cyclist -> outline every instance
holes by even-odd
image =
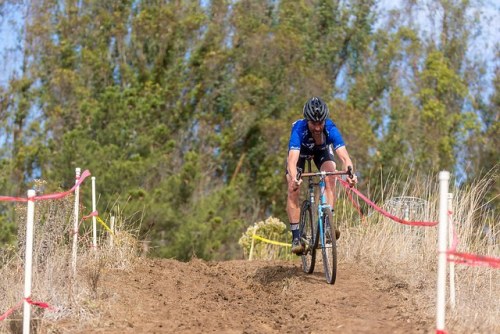
[[[297,179],[298,171],[303,171],[306,159],[312,158],[317,168],[321,171],[336,171],[336,165],[334,161],[333,152],[334,151],[342,163],[345,170],[353,166],[341,135],[334,122],[328,118],[329,114],[329,109],[323,100],[318,97],[312,97],[305,104],[303,108],[303,114],[304,118],[293,122],[289,143],[286,174],[288,185],[287,208],[287,213],[289,218],[292,235],[292,252],[300,256],[304,250],[304,247],[300,241],[299,228],[300,213],[299,200],[299,187],[302,181]],[[334,194],[335,178],[331,176],[326,178],[326,192],[328,204],[333,208],[334,200]],[[352,186],[357,183],[357,176],[353,173],[353,178],[347,178],[347,182]],[[337,232],[335,237],[339,238]]]

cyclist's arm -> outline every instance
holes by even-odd
[[[349,155],[345,146],[340,146],[342,147],[337,148],[335,152],[341,161],[344,170],[347,170],[350,165],[352,169],[353,167],[353,165]]]
[[[296,150],[292,149],[288,152],[287,164],[287,168],[288,172],[292,179],[292,180],[296,180],[297,174],[297,164],[300,154],[300,150]]]
[[[351,187],[358,182],[357,177],[354,171],[352,162],[345,146],[341,146],[343,147],[340,147],[335,151],[337,155],[342,162],[342,164],[343,168],[346,172],[350,166],[352,170],[352,177],[347,177],[347,181]]]

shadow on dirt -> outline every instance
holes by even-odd
[[[305,281],[312,284],[321,284],[325,283],[324,273],[316,271],[311,274],[307,274],[302,271],[301,267],[291,267],[280,265],[269,265],[257,269],[254,274],[248,276],[246,279],[263,287],[271,287],[276,285],[280,285],[284,282],[287,282],[293,280]]]
[[[272,266],[265,266],[257,269],[253,275],[249,275],[248,279],[254,282],[264,286],[271,285],[282,282],[288,279],[301,275],[300,269],[295,267],[288,267],[280,265],[276,265]]]

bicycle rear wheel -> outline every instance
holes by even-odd
[[[328,207],[323,210],[323,216],[322,220],[324,235],[324,243],[322,246],[322,256],[326,279],[329,284],[334,284],[336,279],[337,269],[337,252],[336,241],[335,228],[332,211]]]
[[[301,257],[302,259],[302,266],[304,272],[310,274],[314,271],[316,254],[316,250],[318,241],[317,234],[317,229],[315,230],[314,226],[312,209],[310,202],[306,200],[302,205],[300,215],[300,225],[299,225],[301,240],[304,246],[304,251]]]

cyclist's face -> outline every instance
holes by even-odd
[[[308,121],[308,126],[310,131],[314,134],[319,134],[323,131],[325,123],[325,121],[318,122],[316,121]]]

